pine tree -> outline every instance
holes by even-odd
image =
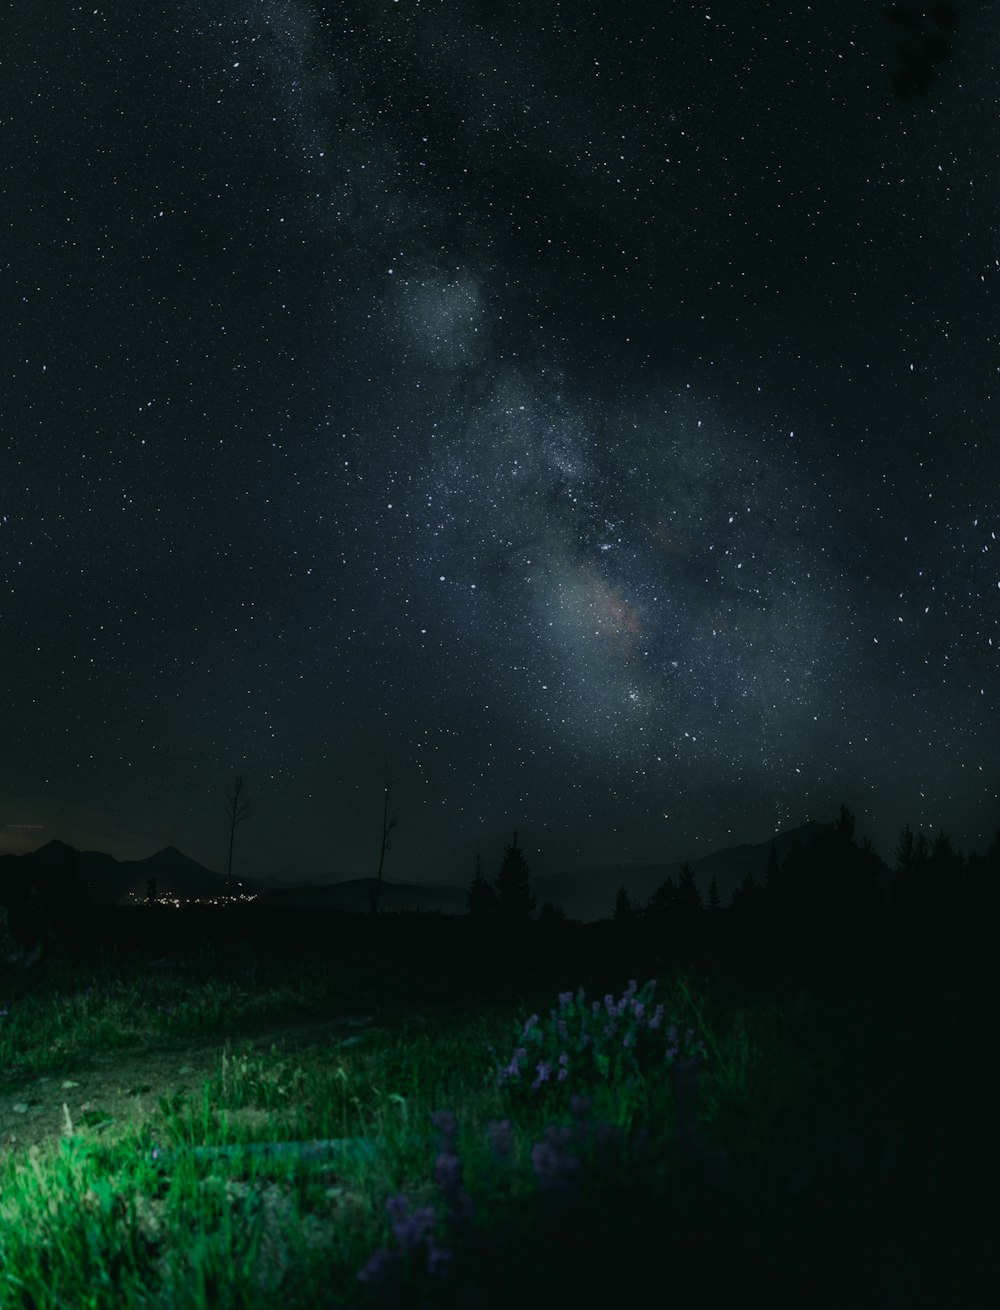
[[[497,910],[497,903],[496,894],[493,886],[485,877],[482,872],[480,857],[477,853],[475,861],[475,876],[466,893],[467,909],[470,918],[481,920],[494,917]]]
[[[716,877],[713,873],[708,889],[707,908],[710,913],[715,913],[719,911],[721,907]]]
[[[892,887],[893,908],[898,913],[905,915],[924,913],[929,891],[928,866],[931,852],[926,836],[921,830],[915,835],[907,824],[900,836],[896,852],[896,863]]]
[[[619,923],[630,921],[634,918],[634,907],[631,899],[625,887],[621,885],[617,891],[613,915],[614,922]]]
[[[565,910],[561,907],[556,905],[550,900],[545,900],[542,905],[539,912],[539,923],[546,928],[556,928],[566,924],[568,920]]]
[[[672,877],[668,878],[656,888],[646,905],[645,914],[648,918],[660,920],[676,916],[678,909],[678,888]]]
[[[695,917],[703,910],[701,895],[696,885],[694,870],[690,862],[685,861],[679,872],[679,881],[676,900],[676,912],[679,918],[690,918]]]
[[[734,890],[731,901],[731,911],[734,918],[747,919],[754,919],[760,917],[762,890],[753,877],[752,872],[748,872],[739,887]]]
[[[518,835],[515,829],[511,844],[505,847],[504,856],[499,873],[495,881],[498,915],[504,921],[511,924],[521,924],[529,921],[536,899],[530,890],[530,872],[523,853],[517,842]]]

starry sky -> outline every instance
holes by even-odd
[[[957,3],[953,50],[916,94],[899,95],[897,42],[922,40],[872,0],[766,5],[572,0],[212,0],[43,6],[19,0],[0,19],[0,341],[0,851],[28,851],[53,838],[133,859],[171,843],[212,868],[225,869],[227,792],[242,774],[251,814],[238,831],[234,870],[289,879],[375,871],[386,782],[397,818],[386,877],[468,883],[477,851],[491,877],[515,826],[533,873],[697,856],[835,813],[843,799],[887,859],[905,822],[983,850],[1000,819],[1000,500],[996,62],[1000,9],[974,0]]]

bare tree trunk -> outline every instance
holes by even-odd
[[[371,918],[377,917],[380,895],[385,855],[386,851],[391,848],[389,834],[399,821],[395,816],[392,820],[388,820],[388,801],[389,785],[387,782],[385,793],[381,849],[376,884],[373,892],[370,911]]]
[[[238,776],[235,781],[234,792],[229,796],[230,834],[229,851],[227,873],[227,900],[231,902],[232,898],[232,869],[233,851],[236,826],[247,816],[248,802],[240,802],[240,797],[243,787],[243,776]]]

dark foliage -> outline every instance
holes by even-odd
[[[505,849],[503,861],[495,883],[497,904],[497,914],[500,920],[510,924],[521,924],[529,921],[535,905],[535,898],[530,889],[530,872],[522,850],[518,845],[518,835],[515,829],[511,843]]]
[[[661,921],[677,917],[679,902],[679,896],[677,884],[672,877],[668,877],[664,882],[659,885],[648,900],[644,909],[644,917],[652,921]]]
[[[466,896],[468,913],[471,918],[479,920],[494,918],[497,912],[497,899],[494,887],[485,877],[482,872],[480,857],[477,853],[475,864],[475,875],[473,881],[467,890]]]
[[[618,890],[615,901],[613,916],[614,922],[621,923],[629,921],[634,917],[635,907],[626,889],[623,884]]]

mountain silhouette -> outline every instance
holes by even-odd
[[[155,879],[158,894],[173,894],[186,898],[205,898],[225,894],[225,876],[205,868],[172,846],[139,860],[121,861],[101,851],[79,851],[58,839],[24,855],[0,855],[0,904],[23,904],[32,891],[42,899],[66,895],[71,885],[82,901],[93,903],[128,904],[133,896],[146,897],[150,879]]]
[[[617,892],[623,885],[634,905],[643,906],[667,877],[678,878],[682,862],[645,865],[619,864],[543,876],[532,880],[532,889],[540,904],[550,901],[573,919],[587,922],[611,916]],[[724,848],[690,861],[703,903],[707,902],[709,885],[714,875],[721,906],[727,906],[734,891],[750,872],[759,883],[763,881],[773,843],[780,861],[792,844],[811,845],[825,825],[812,820],[796,828],[785,831],[764,842]]]
[[[154,878],[158,895],[172,894],[185,899],[207,899],[226,895],[226,876],[205,867],[171,845],[140,860],[120,861],[101,851],[79,851],[55,839],[27,855],[0,855],[0,905],[23,904],[31,887],[42,896],[65,896],[69,878],[89,903],[129,904],[146,896],[150,880]],[[645,865],[617,864],[533,877],[531,887],[539,906],[549,900],[570,918],[586,923],[611,916],[618,888],[624,886],[634,904],[642,907],[666,878],[679,876],[680,861]],[[704,903],[714,876],[721,906],[725,906],[748,873],[763,883],[772,846],[780,861],[794,843],[809,847],[826,826],[814,820],[759,843],[723,848],[691,862]],[[273,879],[233,879],[233,890],[258,896],[261,907],[368,913],[375,878],[334,875],[327,879],[290,884]],[[466,886],[383,881],[380,909],[457,914],[466,913]]]

